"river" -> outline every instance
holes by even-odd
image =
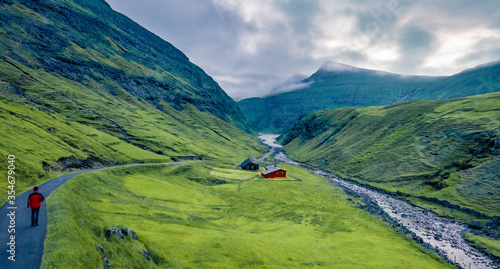
[[[430,211],[411,205],[405,201],[396,198],[390,195],[378,192],[374,190],[343,180],[332,174],[311,166],[291,160],[284,153],[280,152],[275,155],[275,159],[282,162],[307,168],[312,172],[322,176],[344,189],[349,194],[354,194],[374,203],[390,218],[392,223],[396,223],[396,226],[402,227],[406,230],[411,232],[413,239],[429,246],[439,252],[450,261],[454,262],[456,266],[467,269],[500,268],[500,264],[472,247],[463,239],[462,234],[468,231],[467,226],[451,219],[441,217]],[[270,147],[273,152],[277,146],[282,147],[275,143],[278,135],[268,134],[260,134],[261,141]]]

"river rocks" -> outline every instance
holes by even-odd
[[[479,221],[475,220],[472,221],[468,223],[468,227],[474,229],[482,229],[483,227]]]
[[[415,234],[416,233],[412,233],[412,239],[418,243],[420,244],[424,243],[423,239]]]
[[[443,237],[441,233],[438,233],[434,234],[434,239],[438,241],[442,241],[443,239]]]
[[[488,229],[497,229],[498,227],[493,221],[489,220],[488,220],[485,225],[485,228]]]

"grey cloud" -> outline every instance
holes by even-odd
[[[490,61],[495,61],[500,60],[499,55],[500,57],[500,46],[499,48],[500,41],[500,37],[494,38],[487,38],[480,41],[477,45],[477,50],[471,52],[456,60],[457,64],[461,65],[465,65],[468,63],[473,62],[486,63]]]
[[[401,50],[404,55],[413,54],[419,55],[428,53],[433,47],[434,42],[435,38],[433,34],[426,30],[418,26],[413,23],[411,23],[402,28],[400,32],[398,42]]]
[[[321,11],[320,6],[318,0],[302,1],[304,0],[292,0],[290,1],[281,3],[281,6],[284,12],[285,12],[290,16],[293,23],[293,27],[296,33],[304,35],[309,35],[310,30],[313,26],[312,21],[314,17],[317,13]]]
[[[274,94],[286,92],[305,88],[309,86],[312,82],[307,82],[309,83],[301,82],[308,77],[308,76],[301,74],[296,74],[290,78],[284,83],[278,86],[273,88],[270,94]]]
[[[365,68],[376,68],[395,73],[439,75],[458,72],[457,67],[472,67],[488,61],[498,60],[500,53],[498,47],[500,36],[494,36],[480,40],[476,48],[461,52],[447,70],[424,65],[425,60],[434,56],[444,34],[470,32],[480,29],[494,30],[500,35],[500,11],[497,0],[470,1],[466,0],[349,0],[324,1],[311,0],[265,1],[277,9],[276,18],[284,14],[285,20],[264,20],[268,25],[256,25],[254,20],[245,20],[240,5],[254,3],[254,8],[263,8],[250,0],[241,1],[223,0],[107,0],[113,8],[123,13],[163,38],[181,50],[195,63],[216,79],[224,90],[235,99],[253,96],[263,96],[268,94],[295,74],[313,74],[327,59]],[[318,18],[332,18],[354,24],[340,26],[353,32],[348,36],[340,29],[326,33],[317,28]],[[398,59],[374,62],[374,48],[384,47],[402,56]],[[329,51],[319,45],[319,41],[343,44]],[[255,50],[247,50],[242,42],[248,39],[255,44]],[[262,10],[254,19],[270,16],[269,10]],[[297,84],[288,84],[290,89]]]

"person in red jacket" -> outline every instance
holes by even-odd
[[[44,196],[40,193],[38,191],[38,187],[35,186],[33,190],[35,190],[29,196],[27,204],[27,206],[28,210],[31,206],[32,211],[31,220],[31,226],[38,226],[39,215],[39,211],[41,206],[41,202],[45,201],[44,200]]]

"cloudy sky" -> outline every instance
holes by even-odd
[[[295,83],[315,72],[326,61],[333,61],[364,68],[381,70],[403,74],[434,75],[450,75],[475,66],[500,59],[500,10],[498,0],[349,0],[127,0],[106,0],[115,10],[124,14],[177,47],[215,79],[228,94],[236,100],[248,97],[268,95],[277,88],[281,90],[299,87]]]

